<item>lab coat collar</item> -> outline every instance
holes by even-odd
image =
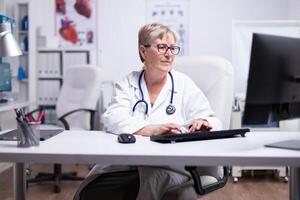
[[[140,71],[135,71],[130,75],[128,80],[130,85],[133,87],[138,89],[139,87],[138,83],[140,74],[141,74],[142,70]]]
[[[172,83],[171,78],[168,74],[167,78],[166,87],[163,87],[158,97],[157,98],[153,107],[151,107],[150,102],[150,101],[147,89],[145,82],[144,77],[142,78],[141,83],[141,87],[143,91],[144,97],[144,99],[147,103],[149,107],[148,113],[150,114],[152,112],[157,109],[160,105],[164,103],[165,101],[170,102],[170,100],[172,89]],[[133,78],[129,79],[129,83],[135,88],[135,96],[137,99],[141,99],[141,94],[138,83],[139,77],[142,71],[138,71],[140,72],[134,72],[132,77]],[[178,81],[177,76],[177,72],[173,70],[171,72],[173,76],[174,82],[174,93],[175,95],[178,91],[178,86],[180,86],[176,84]]]

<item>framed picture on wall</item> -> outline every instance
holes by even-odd
[[[55,12],[55,23],[56,21],[55,32],[59,39],[59,47],[72,47],[76,46],[85,47],[94,47],[96,44],[96,16],[97,0],[54,0],[56,9]]]
[[[189,41],[188,43],[189,21],[189,0],[147,0],[147,23],[157,22],[171,27],[178,35],[178,39],[177,43],[181,48],[180,55],[188,55]]]

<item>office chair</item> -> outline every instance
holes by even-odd
[[[194,57],[177,57],[173,65],[174,69],[184,72],[191,77],[206,96],[217,116],[221,120],[223,125],[223,129],[229,129],[231,111],[233,96],[233,69],[231,64],[224,58],[213,56],[198,56]],[[112,199],[112,192],[115,196],[119,194],[115,199],[131,200],[135,199],[139,189],[139,181],[138,172],[133,170],[123,171],[118,174],[122,179],[119,178],[115,179],[117,175],[113,170],[110,173],[100,176],[92,182],[86,181],[77,191],[74,197],[74,200],[89,200],[102,198],[105,199]],[[191,166],[186,166],[186,170],[190,172],[194,181],[190,181],[165,193],[163,200],[178,199],[179,196],[185,192],[191,192],[190,187],[194,185],[196,193],[200,195],[204,195],[225,186],[229,174],[228,171],[228,167],[218,166],[207,167]],[[93,180],[92,174],[90,177]]]
[[[76,129],[93,130],[94,126],[94,117],[96,110],[98,99],[99,99],[101,82],[100,77],[101,70],[98,66],[84,65],[77,65],[69,68],[66,72],[63,78],[63,84],[61,90],[59,94],[58,99],[56,106],[56,113],[58,118],[59,124],[63,126],[65,130]],[[54,168],[53,173],[40,173],[34,178],[27,181],[29,183],[36,182],[51,181],[55,181],[54,190],[56,193],[60,192],[60,184],[59,186],[61,180],[82,180],[85,178],[77,176],[76,172],[62,173],[62,164],[54,164]]]
[[[186,74],[191,78],[192,78],[197,85],[204,93],[217,117],[221,120],[223,129],[229,129],[233,97],[233,69],[231,63],[222,57],[212,56],[183,56],[176,58],[173,64],[173,68]],[[225,186],[229,173],[229,168],[221,166],[204,167],[198,166],[186,166],[185,169],[190,172],[193,178],[195,191],[201,196]],[[177,194],[181,193],[184,188],[180,188],[169,192],[165,195],[166,199],[171,199],[167,197],[179,196]]]

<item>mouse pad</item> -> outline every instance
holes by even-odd
[[[280,148],[287,149],[296,150],[300,150],[300,140],[287,140],[285,141],[284,141],[268,144],[264,146],[266,147]]]

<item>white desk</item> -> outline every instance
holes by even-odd
[[[16,142],[0,142],[0,161],[9,162],[15,162],[15,181],[20,181],[15,183],[15,199],[25,199],[25,182],[24,163],[28,162],[61,163],[96,163],[126,165],[178,165],[178,163],[186,165],[201,165],[205,166],[218,165],[256,165],[277,166],[287,165],[291,166],[290,193],[290,199],[296,200],[300,200],[300,192],[299,188],[300,176],[299,170],[300,164],[300,151],[289,150],[270,148],[265,148],[264,144],[290,139],[300,138],[300,133],[268,132],[253,132],[247,133],[247,137],[243,138],[238,138],[192,142],[172,144],[161,144],[152,142],[146,137],[137,137],[137,142],[134,144],[121,144],[117,142],[115,135],[107,134],[102,132],[74,131],[66,131],[46,141],[42,142],[39,147],[27,148],[16,148]]]

